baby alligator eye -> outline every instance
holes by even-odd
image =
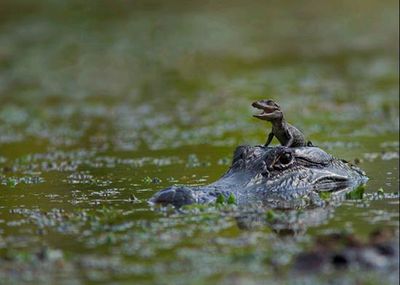
[[[290,163],[292,159],[292,157],[290,153],[285,153],[281,155],[279,159],[279,162],[284,165]]]

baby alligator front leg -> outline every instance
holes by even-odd
[[[268,135],[268,137],[266,142],[264,146],[267,147],[271,142],[274,136],[274,135],[271,131]]]

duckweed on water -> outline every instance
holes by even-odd
[[[230,194],[227,199],[227,204],[230,205],[237,204],[235,195],[231,193]]]
[[[359,200],[363,199],[365,191],[365,185],[361,185],[352,191],[348,193],[346,193],[346,199],[354,200],[359,199]]]
[[[221,205],[225,203],[225,196],[223,194],[219,194],[216,199],[215,203],[218,205],[218,204]]]
[[[150,178],[152,177],[147,176],[142,179],[143,183],[148,184],[158,184],[162,182],[162,180],[160,178],[156,177]]]
[[[26,184],[24,185],[35,184],[44,183],[45,181],[42,177],[36,176],[25,176],[23,177],[0,177],[0,184],[10,187],[15,187],[19,184]]]
[[[377,191],[378,195],[384,195],[384,189],[383,188],[379,188]]]
[[[331,192],[318,192],[319,197],[323,200],[328,201],[330,200],[331,196]]]
[[[273,222],[275,220],[276,216],[275,212],[272,210],[268,210],[265,215],[266,217],[267,222]]]

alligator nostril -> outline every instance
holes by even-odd
[[[331,261],[335,268],[343,268],[347,267],[349,262],[348,261],[347,257],[341,254],[337,254],[333,256]]]

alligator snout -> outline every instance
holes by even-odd
[[[196,203],[196,200],[193,192],[190,188],[182,186],[173,186],[162,190],[152,197],[150,200],[151,203],[159,204],[164,205],[168,204],[172,204],[178,207],[185,205]]]

